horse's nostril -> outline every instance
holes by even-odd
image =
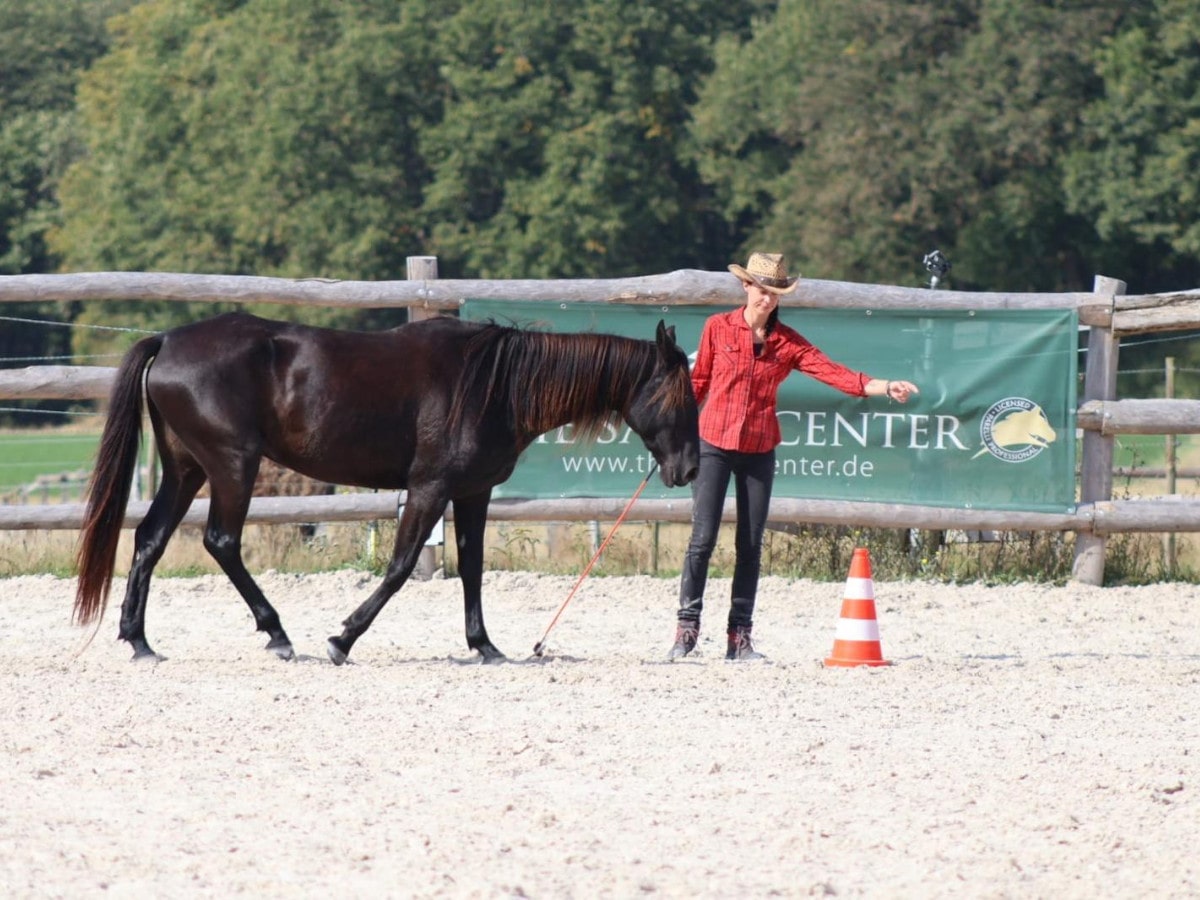
[[[698,466],[689,468],[684,474],[682,482],[680,486],[688,484],[695,480],[698,475]]]

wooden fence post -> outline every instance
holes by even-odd
[[[1106,326],[1091,325],[1089,332],[1084,385],[1084,401],[1112,401],[1116,399],[1116,381],[1120,340],[1115,337],[1111,323]],[[1103,429],[1096,431],[1089,430],[1084,432],[1081,471],[1081,503],[1108,501],[1112,499],[1114,438]],[[1072,576],[1074,580],[1090,585],[1102,585],[1104,574],[1106,537],[1092,532],[1077,533]],[[1093,292],[1108,299],[1111,308],[1115,308],[1115,297],[1125,293],[1126,286],[1123,281],[1103,276],[1095,276]]]
[[[406,258],[406,278],[411,281],[415,280],[432,281],[438,279],[438,271],[437,256],[411,256]],[[436,547],[432,544],[427,544],[422,549],[411,577],[417,580],[426,581],[432,579],[437,569]],[[413,322],[438,316],[437,310],[420,306],[412,306],[408,308],[409,321]],[[439,525],[435,532],[444,534],[443,526]]]
[[[1177,455],[1177,436],[1173,432],[1165,437],[1165,494],[1169,497],[1176,494]],[[1175,533],[1169,530],[1163,536],[1164,554],[1164,569],[1168,578],[1174,579],[1177,562],[1177,551]],[[1171,356],[1165,359],[1165,381],[1164,398],[1169,400],[1175,398],[1175,357]]]

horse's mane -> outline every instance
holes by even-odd
[[[523,329],[487,322],[467,343],[463,369],[449,415],[448,429],[457,429],[469,416],[482,417],[487,410],[502,410],[517,435],[529,440],[568,420],[574,424],[576,437],[585,443],[593,440],[627,411],[639,384],[647,378],[657,362],[657,348],[653,342],[606,334],[582,333],[556,334]],[[681,351],[680,377],[665,379],[652,400],[669,409],[680,408],[687,400],[689,385],[686,362]]]

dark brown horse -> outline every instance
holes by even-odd
[[[332,483],[408,491],[391,561],[379,587],[344,622],[344,631],[328,640],[327,652],[335,664],[343,664],[353,645],[412,572],[422,547],[451,500],[464,601],[467,644],[487,661],[504,658],[486,634],[481,605],[484,530],[492,488],[509,478],[522,451],[541,434],[572,421],[586,439],[620,416],[653,453],[667,486],[683,486],[695,477],[698,465],[698,418],[685,355],[675,342],[674,331],[659,322],[655,342],[602,334],[553,334],[448,318],[432,319],[373,334],[295,326],[235,312],[140,340],[127,354],[116,376],[80,539],[75,619],[83,625],[102,616],[110,590],[117,544],[137,460],[144,392],[162,463],[161,485],[135,535],[135,549],[120,620],[119,638],[131,643],[135,658],[155,656],[143,632],[149,580],[172,534],[206,480],[212,497],[203,543],[246,601],[270,651],[287,660],[294,650],[276,612],[246,569],[241,556],[242,533],[258,468],[265,457],[311,477]]]

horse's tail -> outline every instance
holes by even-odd
[[[103,615],[107,604],[117,549],[140,445],[143,407],[142,386],[144,371],[162,346],[162,335],[142,339],[130,349],[117,372],[111,393],[107,418],[98,449],[96,464],[89,482],[87,506],[76,555],[78,577],[73,620],[80,625],[89,624]]]

